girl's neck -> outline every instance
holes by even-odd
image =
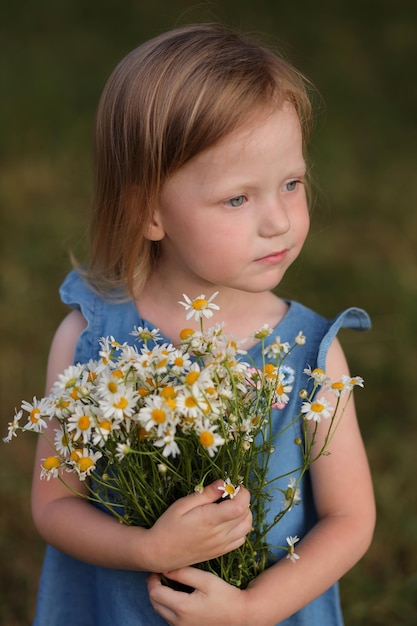
[[[206,329],[218,323],[225,322],[225,332],[240,341],[246,339],[245,348],[249,347],[256,341],[249,339],[253,333],[265,324],[274,327],[281,321],[288,309],[288,305],[270,291],[257,293],[247,292],[225,288],[220,290],[214,302],[220,307],[220,311],[214,311],[213,317],[204,320],[204,325]],[[202,294],[208,299],[216,289],[209,286],[204,290],[201,286],[196,286],[192,292],[175,288],[171,285],[163,285],[158,281],[151,278],[135,299],[136,305],[140,316],[159,328],[161,332],[175,344],[179,339],[179,334],[182,329],[187,327],[199,330],[201,324],[193,319],[186,320],[184,308],[178,302],[184,300],[183,295],[184,291],[192,300]]]

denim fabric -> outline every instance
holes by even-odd
[[[153,611],[149,601],[146,586],[147,573],[117,570],[92,566],[74,559],[48,546],[46,552],[39,592],[35,626],[59,626],[72,623],[82,626],[162,626],[167,623]],[[297,393],[308,385],[308,380],[303,371],[306,366],[325,368],[326,353],[339,329],[343,327],[365,330],[371,326],[368,315],[360,309],[352,308],[343,312],[330,322],[297,302],[290,302],[288,311],[267,341],[274,341],[276,336],[291,344],[300,330],[307,338],[306,344],[294,350],[285,362],[294,376],[290,402],[284,409],[274,411],[274,428],[278,433],[289,424],[299,412],[301,400]],[[67,277],[60,290],[62,302],[81,311],[88,323],[76,346],[75,362],[85,362],[98,357],[98,341],[102,336],[113,335],[117,341],[133,343],[130,332],[135,325],[154,327],[149,321],[142,319],[133,301],[120,302],[104,300],[87,286],[74,270]],[[308,471],[300,483],[301,503],[293,508],[268,535],[269,545],[285,545],[288,535],[303,537],[317,521]],[[340,607],[338,585],[335,584],[317,599],[280,624],[287,626],[341,626],[343,622]],[[273,478],[300,466],[300,447],[294,444],[294,439],[302,434],[298,422],[280,435],[270,465],[269,478]],[[276,490],[277,498],[270,504],[269,519],[282,509],[282,492]],[[249,350],[250,355],[259,366],[262,356],[259,343]],[[277,482],[276,486],[286,490],[289,476]],[[286,553],[274,548],[272,562]]]

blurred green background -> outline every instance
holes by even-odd
[[[0,376],[2,437],[7,433],[7,424],[21,400],[43,395],[44,373],[50,340],[65,311],[56,290],[70,266],[68,255],[70,248],[82,257],[91,196],[91,144],[95,108],[106,78],[120,58],[145,39],[180,24],[199,21],[220,21],[256,35],[280,47],[317,86],[326,104],[319,110],[311,150],[312,172],[317,182],[311,234],[302,256],[286,278],[278,293],[297,299],[330,317],[351,304],[366,308],[373,318],[373,331],[365,335],[344,331],[342,339],[354,373],[366,378],[366,389],[357,394],[358,409],[374,477],[378,508],[378,523],[373,544],[366,557],[342,580],[342,597],[347,625],[417,625],[417,503],[415,483],[417,420],[413,393],[417,368],[416,346],[417,340],[417,171],[417,3],[413,0],[352,0],[348,2],[324,0],[222,0],[192,3],[188,0],[55,0],[24,1],[2,4],[0,27],[0,198],[1,222],[0,323],[2,350]],[[30,518],[30,486],[34,441],[28,434],[0,448],[0,623],[5,626],[23,626],[31,623],[43,549]]]

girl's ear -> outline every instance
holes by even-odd
[[[165,232],[163,228],[158,209],[157,208],[154,212],[150,222],[146,230],[145,235],[146,238],[151,241],[158,241],[162,240],[165,235]]]

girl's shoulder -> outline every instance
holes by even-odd
[[[310,363],[316,363],[316,367],[325,369],[327,352],[342,327],[360,331],[370,330],[371,324],[370,317],[363,309],[356,307],[351,307],[342,311],[332,319],[328,319],[302,304],[296,301],[287,301],[288,309],[286,314],[276,327],[272,329],[272,333],[266,341],[266,346],[275,341],[278,336],[281,342],[288,342],[291,346],[301,334],[305,337],[306,349],[303,353]],[[259,346],[254,346],[253,352],[259,351]]]
[[[122,343],[128,339],[130,333],[138,322],[136,309],[133,302],[129,299],[117,298],[115,294],[109,294],[109,297],[102,295],[93,289],[77,270],[72,270],[66,277],[59,290],[62,302],[71,308],[81,313],[85,321],[85,328],[81,333],[75,351],[75,362],[86,362],[91,359],[97,358],[99,347],[99,340],[103,337],[113,335],[118,342]]]

